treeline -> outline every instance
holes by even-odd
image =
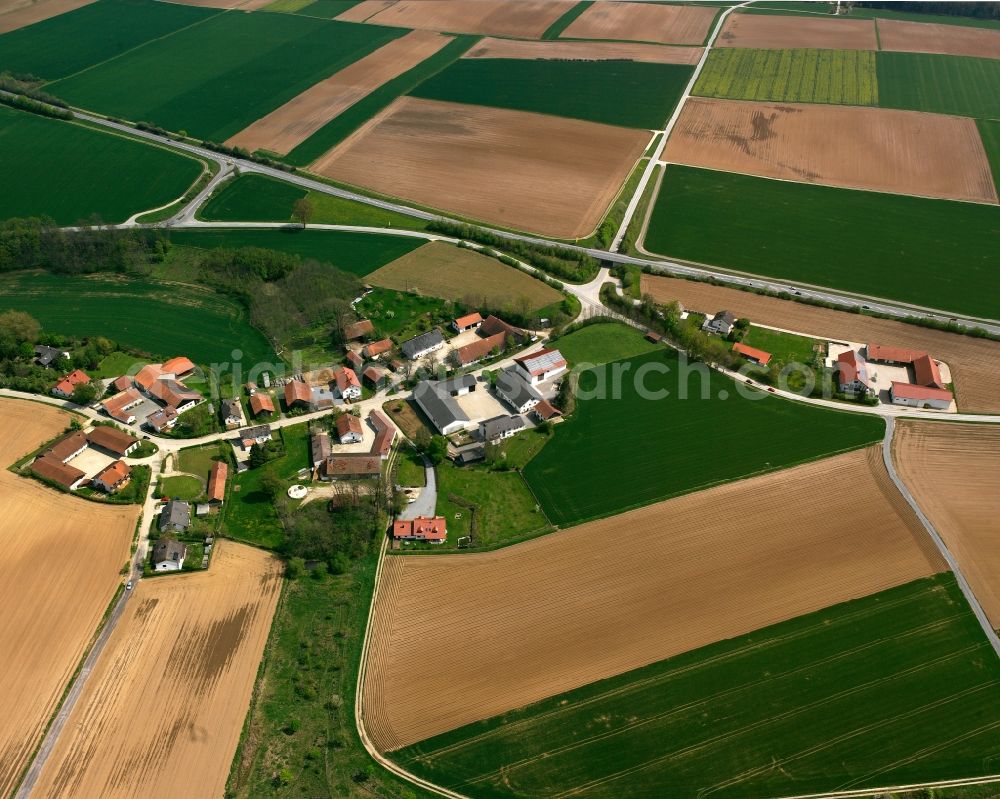
[[[982,19],[1000,19],[1000,2],[898,2],[894,0],[890,2],[881,0],[873,1],[866,1],[853,3],[858,7],[898,11],[930,15],[958,16]]]
[[[427,230],[457,238],[473,241],[508,252],[537,268],[563,279],[575,282],[587,282],[595,277],[599,269],[599,262],[586,254],[555,245],[539,245],[515,239],[509,239],[472,225],[435,220],[428,223]]]
[[[81,224],[93,226],[72,231],[59,229],[51,218],[11,218],[0,223],[0,272],[28,269],[42,269],[61,274],[81,274],[99,272],[122,272],[139,271],[150,263],[162,260],[170,245],[161,231],[135,228],[124,230],[101,226],[101,220],[95,217]]]
[[[254,153],[242,147],[232,147],[207,140],[202,140],[201,146],[219,153],[250,161],[273,168],[292,173],[296,172],[297,168],[284,162]]]
[[[33,75],[6,72],[0,72],[0,90],[11,94],[0,94],[0,103],[14,108],[49,117],[68,120],[74,116],[65,102],[35,87],[42,82]]]

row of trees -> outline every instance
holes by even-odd
[[[855,6],[874,9],[885,9],[895,11],[933,15],[958,16],[985,19],[1000,19],[1000,2],[926,2],[922,0],[918,2],[911,2],[896,0],[889,2],[881,0],[869,2],[854,2]]]

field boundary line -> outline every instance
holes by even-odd
[[[896,471],[892,453],[895,424],[895,418],[886,415],[886,430],[882,445],[883,460],[890,477],[929,535],[953,573],[960,588],[982,629],[988,642],[998,657],[1000,657],[1000,640],[988,619],[984,610],[976,597],[959,564],[930,520],[921,509],[915,498]]]
[[[1000,773],[987,776],[928,782],[886,786],[853,790],[835,791],[831,792],[780,796],[773,799],[867,799],[887,793],[892,793],[930,788],[943,788],[973,786],[1000,783]]]

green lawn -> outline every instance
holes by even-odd
[[[743,339],[744,344],[771,353],[774,359],[782,363],[797,363],[808,364],[812,363],[814,356],[814,347],[821,342],[810,338],[751,325]]]
[[[204,495],[205,491],[205,484],[201,479],[186,475],[178,475],[162,478],[159,482],[158,487],[160,496],[193,501]]]
[[[801,49],[765,50],[734,48],[712,50],[693,92],[700,96],[744,100],[827,103],[855,105],[878,105],[878,85],[876,71],[876,53],[866,51]]]
[[[396,462],[396,483],[403,486],[418,487],[424,486],[426,482],[426,473],[421,457],[408,448],[399,453]]]
[[[993,178],[999,194],[1000,192],[1000,120],[978,120],[977,123],[987,156],[990,162]]]
[[[480,37],[476,36],[458,35],[440,50],[416,66],[382,85],[350,106],[292,150],[284,160],[301,167],[310,164],[344,139],[372,117],[384,109],[399,97],[406,94],[425,80],[463,55]]]
[[[693,71],[691,66],[627,61],[578,61],[491,59],[461,59],[411,91],[412,96],[430,99],[489,106],[541,113],[628,127],[653,129],[660,128],[671,114]]]
[[[394,753],[394,760],[420,776],[469,796],[488,798],[578,796],[593,799],[668,796],[672,799],[758,799],[993,774],[991,763],[1000,757],[1000,665],[950,574],[946,573],[784,622],[559,695],[521,709],[440,735]]]
[[[877,63],[880,105],[885,108],[908,109],[982,118],[1000,118],[1000,60],[932,54],[913,53],[878,52]]]
[[[224,459],[220,451],[220,444],[215,443],[196,447],[182,449],[175,458],[174,469],[180,471],[201,476],[207,482],[210,471],[215,462]]]
[[[184,246],[208,248],[219,247],[236,248],[250,246],[277,250],[332,264],[342,270],[362,276],[411,251],[424,244],[424,240],[410,237],[337,231],[290,229],[256,230],[212,230],[171,231],[170,236],[172,243]]]
[[[467,504],[475,505],[477,530],[473,543],[476,549],[490,548],[507,544],[548,529],[550,525],[542,512],[536,509],[537,504],[519,473],[514,471],[494,472],[483,466],[459,467],[447,460],[437,467],[438,496],[437,513],[445,517],[448,529],[448,539],[443,547],[455,547],[458,538],[470,535],[470,521],[472,516]],[[437,550],[440,546],[426,545]]]
[[[231,363],[233,349],[240,348],[245,363],[279,361],[263,335],[250,325],[245,312],[235,301],[206,289],[178,284],[168,284],[109,275],[73,276],[33,272],[10,274],[0,277],[0,310],[16,309],[28,312],[49,332],[76,337],[103,336],[156,357],[186,355],[198,364]]]
[[[432,320],[442,320],[451,315],[444,311],[448,304],[439,298],[375,287],[356,306],[357,313],[363,318],[368,318],[373,322],[378,332],[385,336],[398,336],[408,338],[430,329]],[[420,324],[423,319],[431,320],[424,324]]]
[[[0,195],[0,218],[39,216],[50,216],[60,225],[72,225],[95,214],[105,223],[121,223],[137,212],[165,204],[184,194],[202,172],[202,165],[199,161],[127,138],[99,131],[73,123],[0,107],[0,172],[4,177],[4,188]]]
[[[147,0],[97,0],[99,1],[0,36],[0,71],[27,73],[50,80],[61,78],[115,57],[138,46],[219,14],[219,10],[169,3],[154,3]]]
[[[527,466],[523,473],[549,518],[556,524],[566,526],[754,474],[779,469],[878,441],[884,433],[884,421],[867,415],[827,410],[749,390],[751,399],[737,393],[733,380],[702,367],[685,372],[676,352],[665,348],[622,364],[622,379],[615,381],[616,368],[606,367],[582,373],[575,413],[556,428],[555,437]],[[641,396],[641,385],[651,398]],[[599,397],[602,384],[607,398]]]
[[[351,200],[320,192],[310,191],[308,197],[313,207],[312,222],[326,224],[356,225],[415,230],[425,230],[429,222],[420,219]]]
[[[799,281],[989,318],[1000,318],[1000,297],[996,292],[997,254],[1000,243],[1000,207],[892,195],[773,180],[673,165],[669,166],[651,215],[645,245],[649,250],[667,256],[793,281]]]
[[[541,450],[552,439],[552,435],[537,428],[530,428],[500,443],[500,455],[497,462],[513,469],[523,469]]]
[[[558,339],[554,344],[567,360],[571,367],[583,364],[603,364],[644,354],[661,347],[646,340],[643,333],[637,329],[621,323],[609,322],[588,325]]]
[[[405,30],[371,25],[348,24],[289,14],[222,13],[194,26],[149,43],[90,70],[50,85],[49,91],[75,105],[133,120],[146,120],[171,130],[183,130],[197,137],[222,142],[297,95],[393,39],[405,34]]]
[[[87,370],[89,375],[93,378],[115,378],[123,375],[131,369],[137,361],[136,357],[125,352],[121,351],[116,351],[103,358],[97,370]],[[0,286],[2,286],[2,281],[0,281]]]

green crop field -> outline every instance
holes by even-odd
[[[52,84],[47,90],[73,104],[133,120],[144,120],[172,130],[184,130],[194,136],[221,142],[317,83],[407,31],[400,29],[336,22],[288,14],[223,13],[196,25],[145,45],[83,73]]]
[[[886,108],[907,109],[981,118],[1000,119],[1000,60],[944,55],[913,53],[878,52],[877,65],[880,105]]]
[[[97,0],[99,1],[0,36],[0,71],[31,74],[49,80],[59,79],[117,56],[133,48],[219,14],[219,10],[177,4],[144,0]]]
[[[561,116],[634,128],[660,128],[671,114],[693,71],[691,66],[623,61],[577,61],[490,59],[460,59],[412,91],[413,96],[430,99],[482,105]]]
[[[757,274],[813,284],[989,318],[1000,318],[1000,299],[996,291],[997,250],[1000,239],[1000,207],[876,193],[773,180],[681,166],[668,166],[650,218],[645,247],[663,255]]]
[[[393,759],[412,772],[466,795],[480,797],[586,797],[590,799],[667,796],[673,799],[753,799],[913,783],[992,774],[1000,754],[1000,665],[951,575],[947,573],[809,614],[565,693],[524,708],[432,738],[394,753]]]
[[[360,0],[314,0],[301,8],[296,12],[303,15],[331,19],[343,13],[360,2]]]
[[[38,216],[49,216],[59,224],[70,225],[96,214],[105,223],[121,223],[136,212],[163,205],[181,196],[197,179],[203,168],[201,162],[157,147],[69,122],[0,107],[0,172],[3,176],[3,189],[0,193],[0,218]]]
[[[712,50],[693,93],[701,96],[742,100],[804,102],[858,105],[878,105],[878,88],[875,53],[866,51],[801,49],[769,50],[724,48]]]
[[[743,477],[786,467],[875,442],[884,434],[883,420],[871,416],[822,409],[746,389],[751,399],[737,392],[735,382],[701,365],[684,367],[675,351],[662,348],[656,352],[582,373],[575,414],[557,428],[555,437],[524,470],[525,477],[549,518],[556,524],[570,525]],[[617,370],[624,369],[619,391],[613,390]]]
[[[1000,193],[1000,120],[978,120],[977,123],[987,156],[989,160],[995,185]]]
[[[553,344],[563,355],[572,367],[582,364],[602,364],[646,354],[662,347],[647,340],[641,331],[631,326],[614,322],[588,325],[556,340]]]
[[[250,325],[242,308],[227,298],[209,291],[179,284],[166,284],[107,275],[71,276],[32,272],[8,274],[0,279],[0,310],[16,309],[28,312],[38,320],[46,331],[73,336],[106,336],[126,346],[147,352],[156,357],[186,355],[199,365],[232,361],[232,350],[238,348],[244,352],[244,362],[279,361],[263,336]]]
[[[171,231],[170,238],[175,245],[208,248],[219,247],[236,248],[250,246],[277,250],[332,264],[340,269],[362,276],[426,243],[422,239],[400,236],[333,231],[306,230],[290,228],[267,230],[199,230]]]

